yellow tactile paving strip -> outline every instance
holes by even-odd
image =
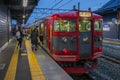
[[[31,45],[29,40],[25,40],[26,50],[27,48],[28,60],[30,68],[30,69],[32,80],[46,80],[44,75],[41,69],[41,67],[40,67],[35,55],[34,54],[34,53],[31,48]]]
[[[17,44],[15,48],[12,58],[12,57],[6,74],[4,80],[15,80],[15,76],[16,76],[17,62],[18,62],[18,53],[19,53],[19,48],[17,48]],[[18,43],[17,43],[18,44]]]

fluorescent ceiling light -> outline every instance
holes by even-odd
[[[27,7],[28,1],[29,0],[23,0],[23,7]]]
[[[25,15],[23,15],[23,18],[25,18]]]

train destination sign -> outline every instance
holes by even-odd
[[[91,17],[91,12],[79,12],[79,16],[82,17]]]

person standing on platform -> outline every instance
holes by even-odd
[[[18,47],[20,47],[21,49],[22,43],[22,33],[20,29],[19,28],[16,32],[16,36],[18,43]]]
[[[43,39],[43,29],[41,27],[40,32],[40,41],[43,45],[44,44]]]
[[[27,30],[27,38],[29,41],[31,34],[31,29],[29,27]]]
[[[38,45],[37,47],[38,43],[38,31],[36,27],[32,32],[31,34],[31,38],[32,50],[35,50],[36,52]]]
[[[24,37],[26,37],[26,30],[24,26],[22,30],[23,36]]]

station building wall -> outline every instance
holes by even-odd
[[[117,39],[120,39],[120,27],[119,29],[120,25],[116,22],[117,20],[117,13],[115,12],[111,12],[113,13],[110,13],[102,15],[103,17],[103,38]]]
[[[1,51],[6,44],[7,46],[7,42],[8,44],[11,38],[11,21],[10,10],[5,6],[7,5],[1,4],[0,5],[0,53]]]

